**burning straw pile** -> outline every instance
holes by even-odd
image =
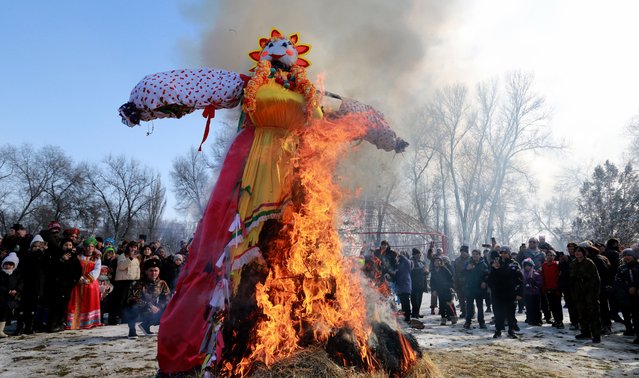
[[[325,120],[316,122],[299,135],[296,157],[293,161],[295,169],[291,202],[280,219],[266,220],[259,237],[259,246],[264,258],[247,263],[242,269],[239,283],[223,327],[224,344],[223,357],[213,373],[223,376],[291,377],[389,376],[435,376],[433,364],[422,354],[415,338],[401,330],[393,316],[383,315],[385,305],[371,304],[371,297],[366,288],[380,296],[363,278],[360,267],[340,254],[341,246],[335,223],[337,208],[342,199],[342,191],[333,181],[333,170],[348,146],[347,141],[362,137],[365,132],[362,120],[346,116],[338,124]]]
[[[275,364],[269,368],[263,365],[258,366],[252,376],[252,378],[279,378],[302,377],[327,378],[384,378],[388,376],[388,372],[382,371],[367,373],[359,372],[352,368],[345,368],[338,365],[331,359],[323,349],[314,347],[306,349],[289,358]],[[442,375],[427,356],[423,356],[412,368],[402,375],[402,377],[411,378],[423,378],[438,377]]]

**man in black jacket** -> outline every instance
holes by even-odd
[[[485,329],[486,327],[484,319],[483,301],[487,288],[487,283],[489,270],[483,259],[480,251],[475,249],[472,253],[470,261],[466,264],[464,272],[465,278],[466,307],[465,314],[465,321],[464,328],[469,330],[474,313],[475,303],[477,307],[477,318],[480,328]]]
[[[492,338],[501,337],[501,333],[505,328],[505,322],[508,322],[508,336],[511,338],[516,338],[515,331],[517,324],[514,315],[516,301],[521,300],[523,295],[523,277],[518,263],[512,259],[511,254],[510,247],[506,246],[500,247],[500,258],[493,261],[491,265],[488,281],[492,291],[493,310],[495,315],[495,333]]]

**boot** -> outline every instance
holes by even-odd
[[[575,339],[580,340],[590,339],[592,337],[591,334],[587,333],[581,333],[577,335],[576,334]]]
[[[431,307],[431,315],[435,315],[435,308],[433,307]]]
[[[446,318],[442,317],[441,320],[440,325],[446,325]]]
[[[29,312],[24,314],[24,328],[23,333],[27,335],[31,335],[34,333],[33,328],[33,323],[34,317],[33,313]]]
[[[22,316],[19,314],[18,314],[16,326],[16,328],[12,335],[15,336],[19,336],[23,334],[24,326],[24,322]]]
[[[152,335],[153,333],[150,329],[150,325],[147,323],[143,322],[139,324],[139,327],[142,331],[145,336]],[[410,319],[406,322],[410,323]]]
[[[491,306],[487,306],[486,310],[484,311],[487,313],[491,313],[492,311]]]
[[[501,336],[501,331],[497,330],[499,331],[495,331],[495,334],[494,332],[493,338],[500,338]]]
[[[128,339],[137,339],[138,337],[138,336],[135,329],[135,323],[131,324],[131,323],[128,324],[129,328]]]
[[[4,330],[6,323],[7,322],[4,321],[0,322],[0,338],[7,338],[8,336],[5,332],[4,334]]]
[[[452,324],[454,325],[456,324],[458,320],[457,316],[453,315],[452,315],[450,319]]]
[[[509,329],[508,332],[508,337],[512,339],[517,339],[517,337],[514,330],[513,329]]]
[[[599,336],[594,336],[592,340],[593,343],[601,343],[601,337]]]

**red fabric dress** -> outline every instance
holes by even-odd
[[[241,179],[246,159],[253,141],[254,128],[250,127],[241,131],[234,141],[227,155],[218,179],[202,219],[198,224],[186,264],[181,273],[177,284],[176,291],[162,317],[158,337],[158,360],[161,371],[171,373],[186,371],[202,364],[204,356],[200,349],[208,324],[205,312],[213,290],[216,284],[215,265],[231,237],[227,227],[233,222],[236,212],[239,194],[238,185]]]
[[[82,269],[82,277],[91,283],[86,284],[81,282],[76,284],[72,290],[69,302],[67,308],[66,324],[65,329],[89,329],[97,326],[101,326],[100,301],[100,291],[98,281],[92,276],[92,272],[96,269],[96,264],[99,264],[99,260],[95,261],[84,256],[79,256],[80,262]]]

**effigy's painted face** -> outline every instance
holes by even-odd
[[[260,60],[267,60],[272,63],[279,62],[287,67],[291,67],[298,60],[298,52],[292,42],[287,38],[280,38],[274,37],[264,47],[260,55]]]

